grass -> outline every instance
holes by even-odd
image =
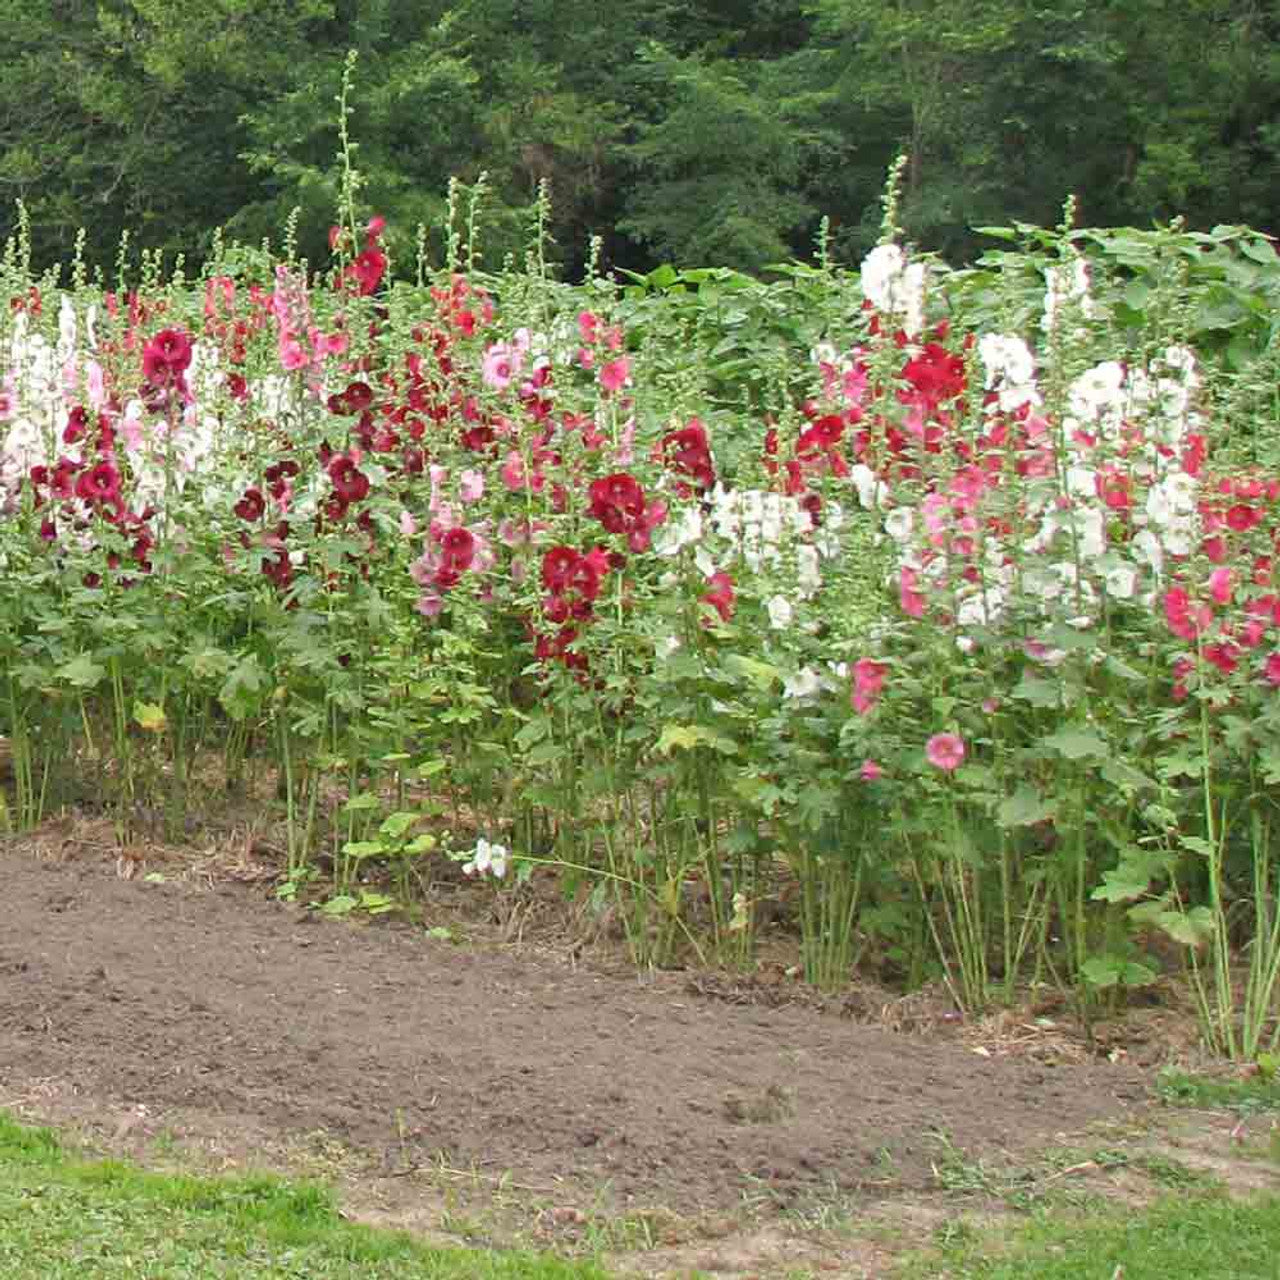
[[[1211,1110],[1230,1110],[1245,1115],[1280,1110],[1280,1081],[1274,1073],[1259,1073],[1243,1079],[1221,1079],[1191,1074],[1170,1068],[1161,1074],[1158,1089],[1160,1096],[1167,1104]]]
[[[51,1131],[22,1126],[0,1113],[0,1278],[100,1280],[127,1276],[134,1280],[168,1280],[228,1278],[323,1280],[334,1278],[443,1280],[604,1280],[606,1273],[593,1265],[522,1254],[429,1247],[402,1232],[377,1230],[343,1221],[327,1189],[315,1184],[291,1183],[268,1175],[217,1179],[146,1172],[116,1161],[85,1159],[65,1151]]]
[[[1085,1279],[1166,1280],[1170,1277],[1194,1277],[1198,1280],[1276,1280],[1280,1275],[1280,1198],[1269,1196],[1240,1201],[1218,1194],[1169,1197],[1141,1213],[1113,1211],[1087,1218],[1040,1217],[1001,1239],[977,1230],[952,1231],[944,1248],[914,1260],[899,1274],[919,1280],[1081,1280]]]

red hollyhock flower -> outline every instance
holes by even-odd
[[[345,278],[355,283],[358,291],[362,296],[372,295],[377,289],[385,272],[387,261],[385,255],[377,248],[369,247],[359,254],[347,269]]]
[[[454,526],[447,530],[439,541],[444,561],[444,569],[460,573],[470,568],[474,561],[476,550],[476,541],[472,532],[463,526]]]
[[[666,434],[661,440],[661,451],[671,469],[679,473],[690,477],[700,489],[707,490],[714,486],[716,477],[706,431],[698,419],[694,418],[683,428]]]
[[[711,575],[709,582],[712,589],[701,596],[701,602],[714,608],[723,622],[729,622],[733,616],[736,600],[732,579],[728,573],[720,571]]]
[[[120,476],[115,466],[103,460],[89,470],[81,473],[75,484],[75,495],[85,501],[95,504],[108,504],[118,502],[120,495]]]
[[[190,336],[181,330],[170,328],[159,332],[144,346],[143,359],[143,373],[146,381],[157,387],[163,387],[180,379],[190,364],[192,356],[192,342]]]
[[[641,525],[645,508],[645,496],[639,483],[627,473],[616,473],[592,482],[589,488],[589,514],[598,520],[610,533],[626,533]]]

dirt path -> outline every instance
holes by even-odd
[[[41,861],[16,846],[3,854],[3,925],[0,929],[0,1106],[42,1087],[114,1116],[143,1115],[152,1131],[198,1116],[214,1128],[298,1136],[320,1132],[394,1171],[438,1164],[545,1192],[561,1205],[727,1211],[762,1191],[779,1207],[822,1191],[903,1193],[929,1184],[940,1131],[975,1156],[1026,1152],[1138,1107],[1147,1092],[1138,1073],[1106,1062],[1056,1065],[979,1055],[959,1040],[912,1038],[803,1008],[742,1007],[698,996],[678,973],[647,980],[593,972],[542,956],[464,950],[403,926],[356,927],[285,908],[240,885],[122,880],[102,855]]]

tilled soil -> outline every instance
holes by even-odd
[[[980,1055],[959,1039],[899,1035],[809,1008],[742,1006],[700,997],[680,974],[641,979],[574,966],[568,959],[503,950],[465,950],[406,926],[322,921],[240,885],[125,880],[102,857],[44,862],[15,847],[2,856],[4,893],[0,931],[0,1104],[35,1081],[52,1081],[109,1109],[145,1108],[151,1117],[196,1110],[227,1125],[299,1135],[320,1131],[392,1165],[433,1159],[555,1189],[560,1199],[691,1209],[731,1208],[747,1190],[765,1188],[779,1205],[825,1187],[864,1192],[927,1186],[941,1135],[973,1158],[1030,1151],[1139,1105],[1145,1090],[1138,1073],[1105,1061],[1058,1064]]]

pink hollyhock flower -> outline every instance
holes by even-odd
[[[469,503],[477,501],[483,496],[485,489],[485,478],[482,472],[471,469],[465,469],[458,476],[458,490],[460,499],[464,502]]]
[[[1215,602],[1221,605],[1230,603],[1233,593],[1232,571],[1228,568],[1218,567],[1211,572],[1208,579],[1208,587],[1210,595]]]
[[[916,571],[909,567],[902,567],[900,574],[899,592],[901,609],[910,617],[920,619],[924,617],[926,600],[924,595],[917,588],[919,579]]]
[[[523,353],[519,348],[506,343],[495,343],[486,349],[482,361],[482,378],[486,385],[497,391],[504,391],[519,373],[523,363]]]
[[[1264,677],[1268,683],[1275,687],[1280,687],[1280,652],[1272,652],[1265,661],[1263,669]]]
[[[952,733],[939,733],[929,738],[925,746],[926,757],[930,764],[945,772],[952,772],[958,768],[965,758],[966,750],[964,741],[960,736]]]
[[[851,702],[854,709],[859,715],[866,715],[871,711],[880,698],[888,672],[888,666],[865,656],[853,664]]]
[[[879,764],[872,759],[868,758],[863,761],[859,771],[859,775],[862,781],[869,782],[873,782],[879,780],[883,775],[883,770]]]
[[[606,393],[614,394],[630,382],[630,367],[629,360],[625,355],[602,365],[599,374],[599,380],[602,388]]]

